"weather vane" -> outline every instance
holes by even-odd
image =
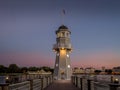
[[[62,23],[64,26],[64,21],[65,13],[66,15],[65,9],[62,9]]]

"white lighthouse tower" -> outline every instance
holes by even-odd
[[[54,78],[58,80],[64,79],[66,80],[70,80],[71,78],[72,71],[71,67],[70,58],[70,53],[72,49],[70,39],[70,35],[71,33],[66,26],[62,25],[63,26],[60,26],[56,32],[56,36],[57,36],[56,40],[56,44],[54,44],[53,49],[56,53],[56,59],[54,69]]]

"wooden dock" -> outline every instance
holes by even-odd
[[[79,90],[79,88],[75,87],[76,86],[72,84],[70,80],[55,80],[52,84],[45,89],[46,90]]]

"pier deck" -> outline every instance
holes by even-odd
[[[79,90],[79,88],[75,87],[71,82],[70,80],[55,80],[52,84],[45,89],[46,90]]]

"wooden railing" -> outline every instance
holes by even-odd
[[[3,83],[5,84],[0,84],[0,90],[42,90],[46,88],[48,86],[53,82],[53,76],[51,75],[40,75],[42,76],[38,75],[40,76],[36,75],[37,77],[32,78],[34,77],[31,78],[29,77],[30,78],[25,81],[19,83],[11,84]]]
[[[88,77],[84,76],[79,76],[75,75],[71,77],[71,80],[74,85],[79,88],[81,89],[79,90],[120,90],[120,84],[119,83],[109,82],[101,81],[97,81]]]
[[[9,85],[9,90],[30,90],[31,84],[30,86],[30,81],[24,81],[26,82],[16,83],[18,84],[13,84]]]

